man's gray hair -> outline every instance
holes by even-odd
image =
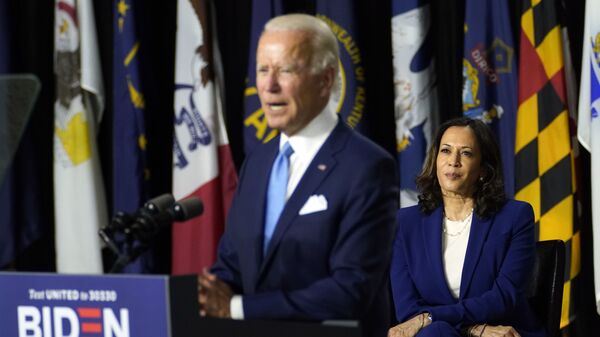
[[[297,31],[306,32],[312,35],[311,41],[313,52],[311,59],[311,68],[313,73],[320,72],[330,66],[335,69],[334,82],[337,82],[338,73],[339,71],[338,67],[339,51],[337,40],[335,36],[327,24],[314,16],[305,14],[289,14],[275,17],[265,24],[263,32],[292,31]]]

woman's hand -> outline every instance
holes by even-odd
[[[389,329],[388,333],[388,337],[413,337],[424,327],[430,324],[430,321],[427,317],[428,313],[423,313],[414,317],[409,320],[399,324]]]
[[[482,325],[477,325],[469,330],[471,336],[480,337],[478,336],[485,337],[520,337],[520,334],[511,326],[495,326],[484,324]]]

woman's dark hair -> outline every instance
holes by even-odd
[[[502,207],[506,200],[499,147],[490,128],[480,120],[466,117],[461,117],[444,122],[438,129],[433,142],[429,148],[422,172],[416,179],[417,188],[420,192],[419,199],[419,205],[422,211],[428,214],[443,204],[441,189],[437,177],[437,171],[436,162],[442,136],[448,128],[456,126],[463,127],[469,127],[474,133],[481,152],[481,161],[482,179],[477,179],[474,195],[474,211],[477,216],[484,218],[492,216]]]

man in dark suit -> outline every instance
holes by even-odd
[[[257,49],[257,89],[269,126],[280,131],[280,136],[254,150],[247,158],[241,170],[239,185],[230,210],[225,233],[220,243],[217,261],[212,270],[199,277],[201,314],[210,316],[240,318],[317,320],[340,319],[360,319],[365,336],[385,336],[389,323],[389,299],[387,277],[398,197],[395,163],[391,156],[375,144],[352,130],[339,119],[329,98],[338,78],[338,51],[337,40],[326,24],[312,15],[294,14],[274,18],[266,24]],[[284,186],[279,198],[275,187],[282,181]],[[276,177],[284,166],[283,180]]]

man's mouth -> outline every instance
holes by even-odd
[[[285,106],[286,108],[286,104],[282,103],[269,103],[268,105],[269,109],[273,111],[277,111],[282,110]]]

